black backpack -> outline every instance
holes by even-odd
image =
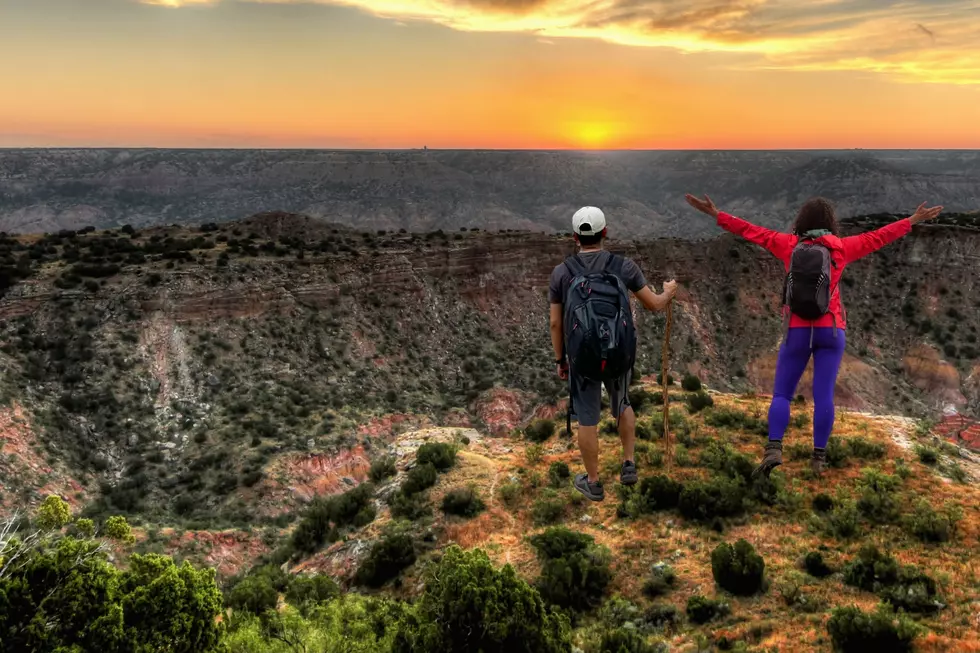
[[[564,330],[566,354],[570,365],[577,375],[595,381],[606,381],[622,377],[632,370],[635,359],[636,337],[628,291],[621,277],[624,261],[623,257],[611,254],[601,272],[591,272],[577,254],[564,261],[573,278],[566,295],[564,305]]]
[[[828,248],[811,240],[801,238],[791,254],[791,260],[784,287],[784,303],[792,313],[806,320],[816,320],[828,313],[832,294],[831,282],[832,278],[831,268],[837,267]]]

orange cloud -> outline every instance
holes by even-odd
[[[748,67],[811,70],[852,70],[885,74],[901,80],[955,84],[980,84],[980,48],[975,47],[980,35],[980,0],[921,0],[917,2],[885,3],[875,0],[579,0],[249,0],[270,3],[312,2],[354,7],[374,15],[390,19],[428,21],[463,31],[532,33],[541,37],[599,39],[628,46],[669,48],[685,52],[727,52],[757,54],[757,61]],[[142,0],[149,3],[174,7],[215,3],[223,0]]]

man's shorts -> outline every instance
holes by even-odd
[[[601,389],[604,384],[609,397],[613,417],[618,419],[622,411],[629,406],[628,389],[631,380],[629,372],[623,377],[602,383],[579,377],[575,374],[574,370],[570,370],[570,387],[572,418],[577,420],[580,426],[589,427],[598,425],[601,413]]]

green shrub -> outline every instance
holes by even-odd
[[[652,568],[650,574],[644,583],[643,588],[643,593],[650,598],[656,598],[666,594],[674,587],[676,580],[676,574],[673,568],[669,565],[665,563],[657,563]]]
[[[677,609],[674,605],[668,604],[658,604],[656,603],[649,606],[644,612],[644,618],[648,624],[655,628],[663,628],[671,625],[677,622],[678,618]]]
[[[438,563],[430,566],[425,572],[425,586],[413,612],[409,614],[399,633],[408,640],[398,651],[425,651],[429,653],[455,653],[459,651],[479,651],[503,653],[507,651],[539,651],[543,653],[567,653],[571,645],[571,628],[567,617],[547,607],[538,592],[521,579],[509,564],[498,570],[481,549],[465,551],[452,544]]]
[[[641,419],[636,420],[635,432],[636,438],[641,441],[649,441],[662,435],[662,420],[661,423],[661,432],[658,433],[653,430],[652,421]]]
[[[501,485],[498,491],[498,495],[503,503],[509,507],[516,505],[522,495],[522,489],[520,484],[515,482],[509,482]]]
[[[640,514],[649,514],[659,511],[674,509],[678,504],[683,487],[677,482],[664,475],[656,475],[651,477],[645,477],[640,481],[636,494],[639,501],[638,506]]]
[[[357,584],[374,588],[378,588],[399,575],[401,571],[415,562],[416,558],[413,540],[408,534],[400,533],[387,535],[373,545],[368,554],[357,570],[354,579]]]
[[[859,494],[857,505],[860,512],[868,519],[879,524],[891,523],[899,517],[899,498],[896,492],[901,483],[898,478],[873,469],[865,469],[858,482]]]
[[[567,482],[570,477],[570,471],[568,466],[565,462],[557,461],[550,465],[548,475],[550,485],[555,488],[561,487],[567,484]]]
[[[298,575],[291,577],[284,597],[290,605],[297,607],[306,612],[310,607],[324,603],[338,597],[340,593],[340,587],[331,577],[324,574],[309,576]]]
[[[294,550],[301,553],[313,553],[325,542],[333,542],[340,538],[343,529],[351,527],[358,528],[370,523],[375,517],[375,509],[371,502],[373,495],[373,486],[367,482],[343,494],[327,498],[316,498],[310,504],[292,535],[291,544]]]
[[[687,518],[705,521],[709,521],[718,517],[725,517],[739,515],[744,511],[744,490],[742,485],[735,480],[718,477],[703,481],[694,481],[684,486],[679,498],[678,506],[681,514]]]
[[[529,465],[536,465],[542,460],[544,453],[543,448],[541,444],[530,444],[525,449],[525,459]]]
[[[663,373],[658,373],[656,378],[659,385],[663,386],[664,384]],[[668,373],[667,377],[667,381],[666,385],[674,385],[674,377]]]
[[[817,551],[810,551],[805,557],[804,562],[804,566],[808,574],[817,578],[824,578],[833,574],[833,569],[826,564],[821,553]]]
[[[474,517],[484,510],[486,506],[484,502],[472,488],[461,488],[450,491],[444,496],[442,504],[442,511],[445,513],[470,518]]]
[[[554,524],[564,519],[566,511],[566,504],[558,494],[552,491],[546,491],[545,495],[538,499],[532,504],[531,513],[534,524],[540,526]]]
[[[701,465],[719,472],[732,479],[741,479],[747,483],[751,482],[756,463],[745,455],[733,449],[730,445],[715,440],[710,443],[701,454],[700,459]]]
[[[393,517],[406,519],[411,521],[415,521],[431,515],[432,509],[427,500],[425,494],[421,493],[406,494],[405,492],[399,491],[393,495],[390,501],[390,512]]]
[[[826,519],[827,530],[836,537],[846,539],[856,536],[860,529],[860,515],[856,503],[850,500],[842,500],[838,499],[837,503]]]
[[[555,422],[547,419],[538,419],[530,423],[524,430],[525,437],[532,442],[540,443],[549,439],[555,432]]]
[[[716,408],[706,413],[705,424],[719,428],[724,428],[762,435],[768,435],[768,420],[760,419],[739,410],[728,408]]]
[[[937,450],[933,448],[921,445],[917,445],[915,450],[921,463],[928,465],[935,465],[939,459],[939,454]]]
[[[372,481],[376,483],[395,475],[397,471],[394,457],[388,456],[374,460],[370,468],[369,476]]]
[[[882,554],[874,545],[868,544],[861,548],[857,556],[844,567],[844,583],[871,592],[877,591],[880,587],[894,584],[898,577],[898,564],[892,557]]]
[[[820,602],[808,597],[804,590],[807,580],[805,576],[795,571],[790,571],[776,583],[776,589],[787,605],[808,612],[816,611],[820,606]]]
[[[740,539],[733,546],[727,543],[719,544],[711,554],[713,576],[717,584],[724,589],[736,595],[747,596],[757,593],[762,589],[763,585],[765,566],[764,560],[746,540]]]
[[[705,624],[715,619],[726,616],[730,610],[727,604],[719,600],[713,600],[699,594],[689,597],[686,607],[686,614],[691,621],[696,624]]]
[[[913,621],[903,614],[895,614],[888,606],[880,605],[875,612],[867,613],[854,606],[834,608],[827,626],[834,648],[842,653],[866,653],[870,651],[879,651],[893,653],[911,652],[913,642],[922,630]]]
[[[882,554],[874,545],[866,545],[859,553],[844,569],[844,579],[845,583],[876,594],[896,608],[915,613],[930,613],[938,611],[943,605],[934,580],[913,566],[900,567],[893,557]]]
[[[286,579],[277,577],[274,571],[279,571],[276,567],[272,570],[259,568],[239,581],[225,595],[225,604],[236,612],[244,612],[259,615],[276,608],[280,590],[286,586]]]
[[[938,543],[950,541],[956,533],[957,524],[962,518],[962,510],[956,505],[949,506],[942,512],[935,511],[926,499],[921,499],[917,504],[913,513],[906,518],[906,529],[921,541],[928,543]]]
[[[455,447],[449,444],[443,443],[426,443],[419,448],[416,454],[416,460],[419,465],[431,464],[438,471],[445,472],[452,468],[455,464],[457,451]]]
[[[438,478],[438,474],[435,466],[430,463],[425,463],[418,465],[410,470],[407,475],[401,486],[401,492],[406,495],[410,495],[417,494],[434,486]]]
[[[699,392],[702,388],[702,384],[700,379],[696,375],[688,374],[683,377],[681,384],[682,389],[688,392]]]
[[[847,440],[847,448],[851,456],[865,460],[878,460],[884,458],[886,451],[884,444],[867,439],[863,437],[853,437]]]
[[[655,407],[663,403],[663,398],[662,393],[658,392],[652,393],[643,388],[630,389],[628,396],[630,404],[633,407],[634,411],[638,413],[646,408]]]
[[[623,627],[604,630],[596,653],[658,653],[663,650],[647,643],[646,639],[634,630]]]
[[[848,448],[840,438],[831,437],[825,450],[828,466],[832,468],[841,468],[846,465],[849,453]]]
[[[687,395],[685,399],[685,403],[688,410],[692,415],[708,408],[714,407],[714,401],[711,395],[708,394],[702,390]]]
[[[553,527],[529,539],[536,550],[543,569],[536,585],[546,601],[574,610],[586,610],[599,604],[612,578],[609,550],[596,545],[592,537],[563,527]]]
[[[812,498],[812,506],[815,511],[823,513],[828,512],[834,508],[834,499],[825,493],[819,493]]]

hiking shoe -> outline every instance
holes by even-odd
[[[631,486],[637,483],[638,479],[637,471],[635,463],[632,461],[625,461],[622,466],[621,475],[621,483],[624,485]]]
[[[598,502],[604,500],[604,490],[601,482],[589,483],[587,473],[583,473],[575,476],[573,484],[574,488],[592,501]]]
[[[764,476],[768,478],[772,470],[781,465],[782,465],[782,441],[769,441],[766,445],[763,459],[760,465],[754,471],[752,475],[754,477]]]
[[[826,451],[815,449],[812,455],[811,462],[811,467],[812,471],[816,476],[820,476],[827,468]]]

